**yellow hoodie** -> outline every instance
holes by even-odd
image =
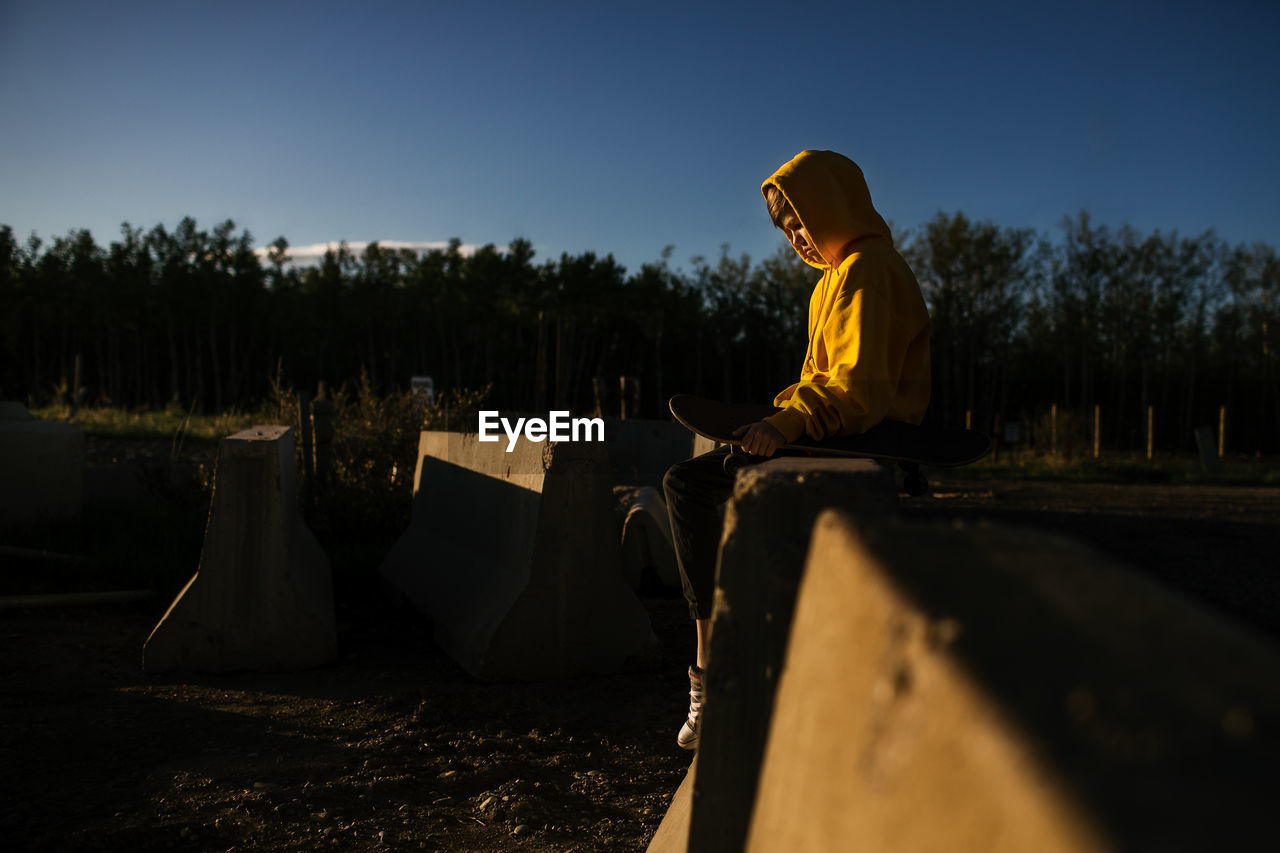
[[[804,434],[812,439],[860,433],[886,419],[920,424],[930,397],[930,321],[919,285],[903,257],[895,250],[887,224],[874,209],[862,171],[850,160],[832,151],[804,151],[780,168],[761,187],[774,186],[785,196],[824,259],[838,258],[841,248],[852,251],[837,267],[805,261],[824,272],[811,297],[808,318],[809,342],[799,382],[779,393],[773,403],[785,410],[766,418],[790,443]]]

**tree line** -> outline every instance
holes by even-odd
[[[638,378],[642,416],[663,417],[668,395],[685,391],[735,401],[762,401],[795,380],[804,353],[808,299],[817,275],[785,245],[758,263],[723,246],[719,258],[694,257],[687,270],[671,267],[671,251],[629,273],[610,256],[587,253],[538,262],[524,238],[463,254],[459,240],[426,253],[371,245],[357,255],[343,243],[310,268],[290,265],[288,241],[278,237],[260,259],[250,233],[227,220],[206,231],[186,217],[174,229],[122,227],[120,237],[103,248],[83,229],[45,243],[34,235],[20,243],[9,226],[0,225],[0,396],[42,402],[73,390],[77,360],[91,403],[139,408],[176,404],[199,411],[253,407],[280,378],[301,389],[364,378],[386,392],[407,386],[411,375],[431,375],[438,389],[489,389],[488,405],[510,411],[617,411],[618,377]],[[1219,406],[1228,407],[1230,447],[1274,452],[1280,432],[1280,386],[1270,332],[1275,330],[1280,263],[1270,244],[1231,245],[1211,232],[1193,236],[1096,225],[1085,212],[1064,220],[1055,236],[971,219],[946,212],[897,239],[923,286],[932,317],[934,392],[930,420],[992,429],[996,417],[1031,424],[1053,405],[1082,417],[1100,406],[1106,448],[1131,449],[1143,443],[1148,406],[1159,412],[1158,445],[1171,450],[1190,446],[1192,427],[1217,423]]]

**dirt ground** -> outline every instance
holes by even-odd
[[[475,683],[434,647],[425,622],[374,595],[339,606],[341,660],[333,666],[302,673],[150,678],[140,673],[140,648],[167,601],[94,609],[0,611],[4,679],[0,691],[0,830],[9,849],[66,850],[528,850],[587,851],[642,850],[656,829],[690,758],[673,743],[687,703],[684,668],[692,653],[692,635],[682,600],[672,596],[643,599],[665,651],[661,668],[548,684]],[[1280,579],[1275,571],[1274,546],[1280,539],[1280,488],[940,481],[932,497],[903,501],[903,512],[912,518],[1032,525],[1076,536],[1276,639],[1280,636]]]

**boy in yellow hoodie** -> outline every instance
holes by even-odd
[[[799,381],[778,394],[773,401],[782,411],[735,431],[747,451],[764,457],[803,435],[813,440],[860,433],[886,419],[920,424],[930,397],[929,317],[918,282],[894,245],[887,225],[874,208],[861,169],[849,159],[832,151],[802,151],[763,182],[762,191],[772,219],[805,262],[822,272],[808,305],[808,345]],[[702,673],[706,664],[721,521],[717,506],[732,494],[733,480],[722,465],[727,447],[672,466],[663,481],[685,596],[697,629],[697,662],[689,669],[691,708],[677,739],[681,748],[694,749],[703,698]]]

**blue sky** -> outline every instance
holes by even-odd
[[[84,226],[105,246],[125,221],[147,228],[191,215],[205,228],[231,217],[262,245],[283,234],[294,246],[334,240],[507,242],[519,235],[531,240],[544,260],[563,251],[611,253],[633,270],[672,243],[679,266],[694,254],[716,256],[722,243],[760,258],[780,244],[759,200],[759,182],[802,148],[834,148],[862,164],[878,208],[897,228],[919,225],[941,210],[1052,232],[1062,217],[1086,208],[1101,223],[1194,233],[1212,227],[1231,242],[1280,242],[1280,66],[1274,46],[1280,11],[1276,2],[1147,3],[566,3],[80,2],[0,0],[0,222],[47,239]]]

